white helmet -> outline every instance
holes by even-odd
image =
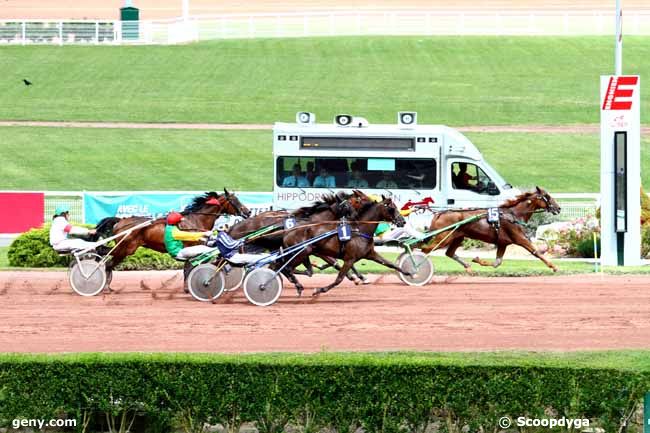
[[[224,214],[219,216],[215,221],[213,229],[219,231],[229,231],[231,227],[240,222],[243,221],[243,217],[231,215]]]

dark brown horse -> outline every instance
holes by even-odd
[[[235,195],[225,190],[223,195],[215,192],[209,192],[201,196],[197,196],[183,212],[184,218],[178,228],[186,230],[204,231],[211,230],[217,217],[222,214],[238,215],[247,218],[250,214],[249,209],[244,206]],[[134,231],[122,240],[118,239],[119,245],[111,254],[111,258],[106,269],[111,270],[124,260],[128,256],[134,254],[139,247],[144,247],[165,253],[166,249],[164,242],[164,232],[166,224],[165,218],[158,218],[150,225]],[[122,219],[108,218],[97,224],[98,232],[103,231],[102,236],[118,234],[145,221],[146,217],[131,217]],[[215,198],[218,203],[214,204],[207,203],[211,198]],[[104,229],[109,226],[110,230]]]
[[[438,235],[419,247],[424,253],[428,253],[435,249],[447,248],[446,255],[464,266],[468,273],[472,272],[471,265],[456,255],[456,251],[465,238],[473,239],[496,245],[497,249],[496,260],[491,263],[477,257],[472,260],[482,266],[498,267],[502,263],[504,254],[508,245],[515,244],[521,246],[543,262],[555,272],[557,268],[539,252],[525,234],[523,225],[528,222],[532,215],[540,210],[556,215],[560,213],[560,206],[547,192],[537,186],[535,191],[523,193],[515,198],[507,201],[498,208],[498,224],[488,222],[487,216],[460,226],[456,229],[444,232]],[[487,209],[473,209],[469,210],[456,210],[444,211],[434,215],[430,227],[431,231],[443,228],[477,215],[487,215]]]
[[[276,250],[282,247],[285,234],[284,223],[289,217],[294,218],[297,225],[312,224],[318,224],[328,221],[338,221],[341,217],[356,218],[356,213],[365,201],[371,201],[366,195],[359,191],[355,191],[351,194],[324,195],[322,199],[309,206],[302,207],[292,212],[286,211],[268,211],[234,225],[229,232],[230,236],[237,239],[247,235],[265,227],[276,226],[276,230],[251,241],[250,245],[271,251]],[[296,272],[282,272],[295,285],[299,293],[303,291],[303,287],[295,277]],[[329,265],[339,269],[336,259],[321,255],[317,255]],[[308,276],[312,276],[312,265],[307,255],[303,261]],[[356,274],[356,281],[350,274],[346,275],[349,279],[356,282],[366,280],[354,267],[352,271]]]
[[[351,229],[352,236],[350,240],[343,242],[335,235],[321,241],[308,247],[286,267],[293,268],[300,264],[304,257],[311,254],[342,259],[343,263],[335,280],[332,284],[315,290],[314,295],[326,292],[339,284],[355,263],[362,259],[368,259],[405,274],[409,274],[377,253],[374,248],[373,235],[379,223],[383,221],[393,223],[399,227],[406,223],[391,198],[382,197],[382,201],[378,202],[371,201],[365,204],[358,212],[357,218],[348,222]],[[284,238],[284,246],[288,247],[315,237],[337,228],[338,222],[299,226],[287,233]]]

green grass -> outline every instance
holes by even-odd
[[[476,276],[489,277],[509,277],[542,275],[546,276],[594,273],[594,265],[588,262],[551,260],[559,269],[558,273],[553,272],[540,261],[536,259],[532,260],[510,260],[506,259],[501,266],[495,269],[490,267],[482,267],[473,263],[472,268]],[[436,256],[432,258],[436,275],[467,275],[463,267],[451,259]],[[363,260],[356,267],[361,273],[372,274],[390,273],[395,272],[377,263]],[[650,274],[650,266],[640,266],[627,268],[611,267],[605,267],[604,272],[608,274]],[[381,253],[385,257],[394,262],[398,253]],[[331,273],[336,272],[329,268],[324,272]]]
[[[222,362],[240,364],[252,363],[257,364],[282,365],[288,363],[306,365],[328,365],[344,363],[351,365],[367,364],[382,365],[397,363],[401,365],[427,365],[484,366],[511,366],[568,368],[590,368],[645,372],[650,371],[650,351],[638,350],[609,350],[604,351],[552,352],[501,351],[497,352],[384,352],[369,353],[323,352],[313,354],[295,353],[232,354],[204,353],[79,353],[57,354],[30,354],[0,353],[0,363],[26,362],[58,363],[101,362],[114,363],[145,360],[152,362],[177,362],[218,363]]]
[[[0,247],[0,268],[6,268],[9,266],[8,261],[7,252],[8,254],[8,247]]]
[[[0,135],[3,139],[3,175],[0,179],[0,189],[49,190],[219,190],[225,187],[250,191],[271,191],[273,169],[271,153],[271,132],[251,131],[228,132],[224,131],[180,130],[76,129],[60,128],[0,127]]]
[[[242,191],[272,191],[272,135],[270,131],[230,131],[196,130],[58,128],[30,127],[0,127],[3,156],[0,189],[45,190],[199,190],[220,189],[224,186]],[[487,161],[512,184],[525,187],[541,186],[553,192],[599,192],[600,145],[598,135],[523,133],[468,133],[469,137],[483,153]],[[650,186],[650,136],[642,140],[642,167],[643,183]]]
[[[599,122],[599,75],[613,73],[613,44],[610,37],[351,37],[284,39],[229,40],[177,46],[70,47],[38,46],[0,48],[0,92],[4,100],[0,107],[0,119],[149,121],[158,122],[221,122],[238,123],[292,121],[297,110],[314,111],[320,120],[330,121],[335,113],[347,112],[367,117],[370,122],[394,122],[397,110],[418,110],[421,123],[440,123],[453,125],[542,123],[547,124],[593,123]],[[625,37],[625,71],[629,74],[650,75],[650,37]],[[642,88],[642,123],[650,123],[650,88]],[[26,77],[35,84],[27,88],[20,82]]]

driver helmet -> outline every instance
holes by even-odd
[[[166,216],[166,221],[168,225],[175,225],[179,223],[183,218],[182,214],[178,212],[171,212]]]
[[[225,215],[220,215],[215,221],[214,226],[214,230],[219,231],[227,231],[236,224],[244,220],[241,216]]]
[[[369,194],[368,197],[369,198],[373,201],[377,203],[381,202],[383,200],[377,195],[373,194]]]
[[[55,215],[61,215],[70,211],[70,207],[69,206],[65,204],[60,204],[62,205],[57,206],[55,210]]]

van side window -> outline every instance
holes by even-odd
[[[461,189],[468,190],[481,194],[488,194],[487,188],[488,184],[491,180],[483,170],[475,164],[464,162],[453,162],[451,168],[451,175],[453,188],[459,190]]]
[[[429,158],[377,158],[355,157],[346,158],[328,157],[311,157],[279,156],[276,160],[276,185],[287,189],[293,187],[300,188],[304,187],[319,188],[400,189],[432,189],[436,188],[437,172],[437,163],[435,159]]]

